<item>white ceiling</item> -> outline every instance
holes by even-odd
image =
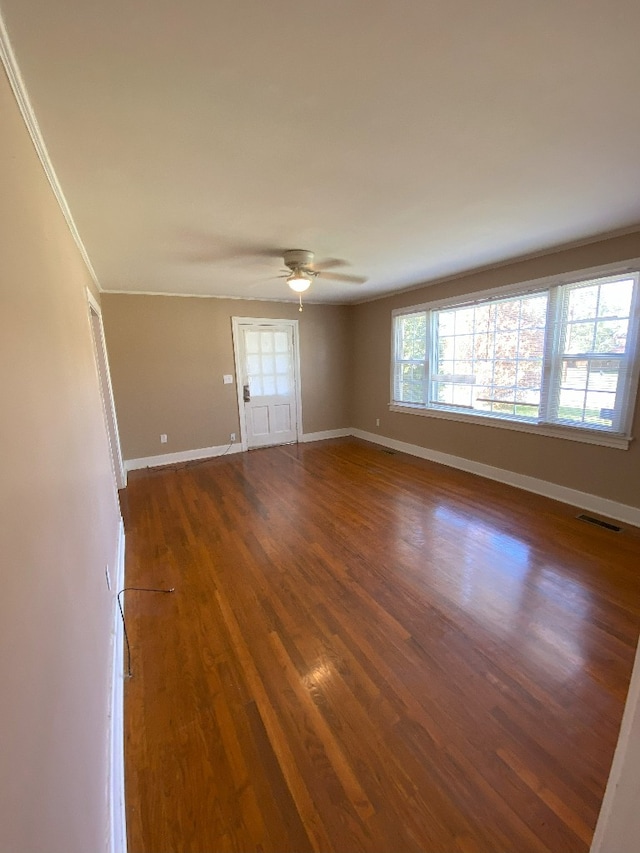
[[[506,259],[640,225],[640,49],[640,3],[636,0],[447,0],[60,0],[0,0],[3,17],[55,171],[103,290],[288,298],[294,296],[277,276],[282,262],[262,255],[293,247],[349,262],[337,271],[369,278],[362,286],[315,281],[307,298],[323,301],[356,301]]]

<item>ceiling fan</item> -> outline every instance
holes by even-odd
[[[216,240],[217,246],[212,247],[212,240],[210,234],[188,233],[189,238],[206,247],[187,257],[190,262],[208,264],[250,258],[282,258],[286,267],[279,278],[285,278],[290,288],[299,295],[305,292],[316,278],[349,284],[360,285],[367,281],[367,277],[340,273],[332,271],[338,268],[348,266],[348,262],[334,258],[329,258],[316,262],[314,252],[300,249],[290,249],[286,250],[266,244],[254,244],[234,241],[221,237]]]
[[[300,296],[300,311],[302,311],[302,293],[308,289],[316,277],[321,277],[325,279],[359,285],[364,283],[368,280],[364,277],[331,272],[332,268],[344,266],[346,262],[336,259],[329,259],[319,262],[314,261],[314,253],[308,250],[290,249],[283,252],[283,259],[287,270],[278,278],[285,278],[290,288]]]

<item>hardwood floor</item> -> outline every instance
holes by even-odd
[[[127,815],[130,853],[213,853],[219,851],[433,853],[588,851],[615,747],[640,624],[639,531],[614,533],[577,520],[571,507],[352,439],[253,451],[183,467],[131,473],[126,496],[127,586],[176,587],[173,595],[127,591],[126,612],[134,674],[125,687]]]

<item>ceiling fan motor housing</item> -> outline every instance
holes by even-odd
[[[295,249],[285,251],[283,258],[286,266],[291,269],[308,266],[313,263],[314,255],[313,251]]]

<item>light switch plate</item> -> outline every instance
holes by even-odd
[[[225,374],[224,376],[223,374],[223,383],[226,384],[233,384],[233,376],[229,374]]]

